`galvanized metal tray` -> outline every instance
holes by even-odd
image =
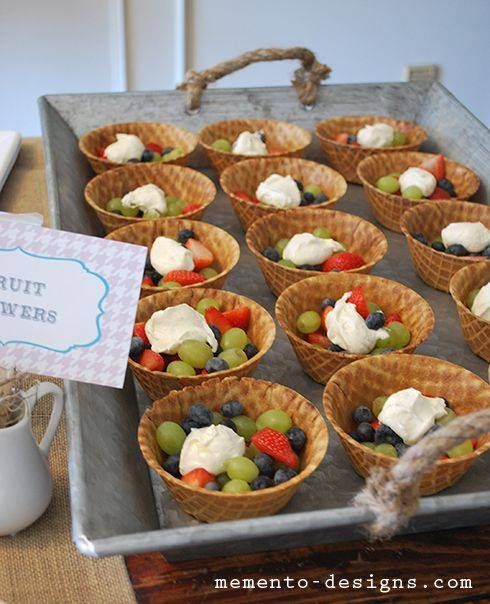
[[[161,550],[171,560],[275,549],[360,538],[369,515],[349,505],[352,497],[364,484],[350,466],[332,429],[328,454],[316,473],[306,481],[288,506],[277,516],[204,525],[182,512],[158,477],[150,474],[140,454],[136,437],[139,416],[150,402],[128,374],[123,390],[67,382],[67,416],[73,538],[80,552],[94,557]],[[184,112],[182,94],[174,91],[112,94],[56,95],[39,99],[44,136],[49,196],[54,226],[66,230],[102,236],[102,227],[83,200],[83,188],[93,174],[77,146],[77,138],[88,130],[107,123],[141,120],[169,121],[196,131],[206,122],[235,117],[272,117],[291,121],[311,129],[318,120],[338,114],[377,113],[416,121],[426,128],[430,137],[425,148],[439,151],[472,167],[483,179],[478,200],[488,204],[490,151],[488,130],[439,84],[411,83],[324,86],[320,90],[316,106],[310,111],[303,110],[291,88],[215,90],[205,92],[201,113],[192,116]],[[414,272],[403,235],[385,231],[389,241],[389,253],[373,272],[407,284],[425,297],[436,313],[436,330],[418,352],[452,360],[486,379],[488,365],[471,353],[462,336],[451,296],[427,287]],[[479,459],[458,484],[439,495],[422,499],[418,513],[405,531],[412,532],[482,524],[490,521],[490,459]],[[207,212],[205,220],[223,227],[240,241],[242,254],[240,262],[229,278],[227,289],[251,296],[273,313],[274,301],[244,240],[244,236],[223,192]],[[321,409],[322,387],[304,375],[283,332],[279,328],[277,339],[255,376],[282,383],[299,391]],[[352,186],[337,208],[373,220],[360,186]],[[324,161],[316,143],[307,151],[307,157]],[[196,154],[191,165],[207,171],[202,155]]]

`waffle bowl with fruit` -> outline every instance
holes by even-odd
[[[476,315],[472,312],[471,307],[479,290],[490,282],[490,261],[485,261],[460,268],[450,280],[449,290],[456,305],[464,337],[471,350],[490,364],[490,321]]]
[[[490,407],[490,385],[466,369],[446,361],[426,356],[393,354],[360,360],[343,368],[332,377],[325,388],[323,402],[326,415],[335,430],[354,469],[360,476],[367,477],[375,467],[392,468],[396,462],[396,458],[376,451],[349,435],[355,430],[354,411],[361,405],[372,408],[372,401],[407,388],[415,388],[428,397],[443,397],[456,416]],[[483,435],[477,442],[469,444],[466,451],[466,443],[454,443],[461,448],[452,450],[453,455],[440,460],[423,475],[420,487],[421,496],[435,494],[451,486],[460,479],[476,459],[490,448],[490,435]]]
[[[100,174],[88,182],[84,193],[86,202],[94,211],[107,232],[132,224],[145,222],[147,219],[137,216],[125,216],[107,209],[108,204],[111,200],[120,199],[127,193],[145,185],[154,184],[164,191],[167,198],[173,198],[176,202],[168,208],[174,211],[171,216],[161,216],[167,218],[186,218],[199,221],[208,207],[216,196],[216,187],[210,179],[196,170],[179,166],[144,163],[136,165],[128,165]]]
[[[311,134],[306,130],[294,124],[280,121],[265,119],[236,119],[234,120],[225,120],[206,125],[198,134],[199,144],[204,150],[212,166],[218,175],[222,173],[224,169],[241,161],[255,157],[300,157],[312,139]],[[242,132],[262,133],[267,150],[267,155],[246,155],[231,152],[232,144]],[[222,141],[221,148],[217,142]]]
[[[315,131],[327,159],[327,163],[343,175],[346,180],[351,183],[362,184],[357,172],[358,164],[368,156],[382,152],[403,151],[417,150],[427,138],[427,134],[423,128],[411,122],[382,116],[362,115],[364,116],[339,116],[319,122],[316,127]],[[372,147],[363,147],[348,142],[342,139],[342,135],[349,135],[353,137],[359,129],[367,125],[372,125],[378,123],[389,124],[395,131],[403,134],[405,139],[395,146],[390,146],[378,148]]]
[[[112,124],[100,127],[85,133],[79,140],[80,151],[84,154],[95,173],[99,174],[104,172],[127,164],[113,162],[104,157],[104,151],[107,146],[115,142],[117,134],[128,134],[137,136],[146,147],[160,148],[164,150],[172,148],[173,155],[160,155],[162,161],[174,164],[185,165],[191,154],[197,147],[197,137],[189,131],[171,124],[152,122],[130,122],[126,123]]]
[[[393,174],[399,175],[409,168],[417,167],[427,162],[436,164],[444,156],[417,152],[402,152],[398,151],[394,153],[379,153],[362,161],[358,167],[358,174],[371,209],[375,217],[382,225],[395,232],[402,232],[401,222],[404,212],[429,201],[428,199],[410,199],[399,194],[390,193],[381,189],[376,186],[379,180]],[[441,167],[438,182],[443,178],[452,184],[454,195],[450,197],[452,201],[469,200],[478,190],[480,183],[478,176],[469,168],[462,164],[444,158],[445,169]],[[436,175],[439,168],[435,168]]]
[[[221,174],[220,181],[221,186],[227,195],[238,218],[245,232],[255,220],[267,215],[280,213],[285,211],[294,218],[294,212],[312,209],[332,209],[340,198],[344,196],[347,190],[347,185],[344,179],[340,174],[324,165],[307,160],[285,157],[265,158],[251,159],[239,163],[228,168]],[[314,191],[320,191],[321,197],[317,195],[318,199],[326,199],[317,203],[315,197],[312,193],[313,200],[309,206],[300,206],[286,210],[259,202],[255,199],[256,191],[260,184],[273,174],[277,174],[281,176],[290,176],[301,183],[303,187],[315,187]]]
[[[312,336],[320,331],[324,318],[310,330],[307,324],[300,332],[298,321],[303,314],[315,309],[320,312],[322,302],[327,299],[338,300],[347,292],[351,292],[356,288],[362,288],[363,296],[368,303],[379,307],[383,312],[387,324],[390,317],[398,315],[395,322],[401,324],[404,328],[391,329],[394,333],[390,342],[394,350],[388,354],[411,353],[428,338],[433,329],[435,321],[431,307],[421,296],[411,289],[397,282],[376,276],[351,273],[331,273],[312,277],[289,286],[279,297],[276,304],[276,318],[288,337],[300,364],[305,372],[315,381],[325,384],[336,371],[348,364],[375,354],[387,353],[387,351],[374,348],[370,355],[350,353],[332,348],[332,344],[324,334],[320,333],[318,339]],[[312,320],[316,321],[318,317],[312,316]]]
[[[105,238],[147,247],[149,253],[156,238],[162,236],[182,243],[192,253],[194,260],[194,268],[190,275],[188,270],[183,273],[184,282],[180,284],[182,288],[197,287],[210,287],[218,289],[222,288],[231,271],[239,261],[240,255],[240,247],[236,240],[225,231],[213,225],[197,221],[177,219],[144,220],[143,221],[112,231]],[[148,296],[162,291],[162,287],[178,287],[179,283],[169,282],[173,285],[167,286],[165,282],[166,276],[159,276],[163,282],[159,285],[155,282],[155,278],[148,276],[156,271],[150,266],[150,270],[145,273],[141,288],[141,297]],[[189,276],[191,281],[188,285],[184,283]]]
[[[433,288],[448,292],[451,278],[458,270],[466,266],[482,262],[482,256],[458,256],[437,250],[416,238],[423,234],[426,241],[430,242],[440,237],[442,229],[451,223],[468,222],[481,222],[490,229],[490,206],[477,203],[442,201],[420,204],[405,213],[402,220],[402,230],[406,238],[414,267],[421,279]]]
[[[166,396],[154,402],[152,408],[147,410],[141,420],[138,432],[138,439],[142,453],[147,463],[163,480],[171,493],[186,512],[203,521],[214,522],[270,515],[275,513],[285,506],[298,488],[317,468],[324,458],[328,444],[328,432],[324,421],[315,407],[298,393],[282,385],[251,378],[226,378],[221,380],[212,379],[203,384],[171,392]],[[168,458],[159,445],[157,439],[157,428],[164,422],[180,422],[187,416],[192,405],[198,402],[214,412],[219,412],[223,403],[232,400],[242,403],[245,415],[255,421],[262,413],[273,410],[280,410],[291,418],[292,423],[303,431],[306,436],[304,448],[298,453],[299,463],[296,474],[284,482],[255,490],[229,492],[206,489],[176,477],[162,467]],[[234,479],[235,483],[243,481]]]
[[[345,272],[368,273],[386,254],[388,246],[385,236],[376,226],[361,218],[344,212],[307,209],[296,212],[293,216],[289,213],[276,213],[265,216],[254,222],[247,232],[246,237],[247,245],[255,256],[267,284],[274,295],[278,296],[292,284],[315,275],[318,271],[289,267],[264,255],[265,250],[271,249],[276,250],[278,259],[285,240],[304,232],[321,235],[322,238],[331,237],[345,246]],[[355,268],[346,268],[355,264]],[[324,271],[330,270],[326,265]]]

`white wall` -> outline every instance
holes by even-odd
[[[406,64],[437,63],[441,66],[441,81],[484,122],[490,123],[490,80],[488,76],[490,0],[41,0],[0,0],[0,129],[18,129],[25,135],[40,133],[36,101],[40,94],[62,92],[103,91],[118,89],[120,61],[116,51],[118,32],[115,19],[120,3],[126,10],[126,78],[130,89],[171,89],[181,77],[177,59],[176,18],[179,6],[185,5],[187,14],[187,67],[202,69],[244,51],[259,47],[300,45],[309,47],[333,69],[331,83],[402,80]],[[252,66],[223,80],[218,86],[286,85],[295,66],[290,62]]]

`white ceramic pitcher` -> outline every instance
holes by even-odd
[[[47,382],[41,382],[28,390],[19,392],[24,406],[23,416],[17,423],[0,429],[0,536],[12,535],[27,527],[40,517],[48,506],[52,496],[52,481],[47,462],[48,453],[60,420],[63,408],[63,392],[57,385]],[[38,400],[49,394],[54,395],[54,403],[50,419],[45,433],[39,445],[34,438],[31,423],[31,413]]]

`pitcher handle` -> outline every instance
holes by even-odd
[[[49,422],[44,435],[39,445],[41,452],[47,457],[50,448],[61,418],[64,404],[64,397],[62,389],[50,382],[42,382],[25,392],[27,402],[33,400],[33,404],[29,404],[31,413],[37,401],[47,395],[52,394],[54,398],[54,402]]]

